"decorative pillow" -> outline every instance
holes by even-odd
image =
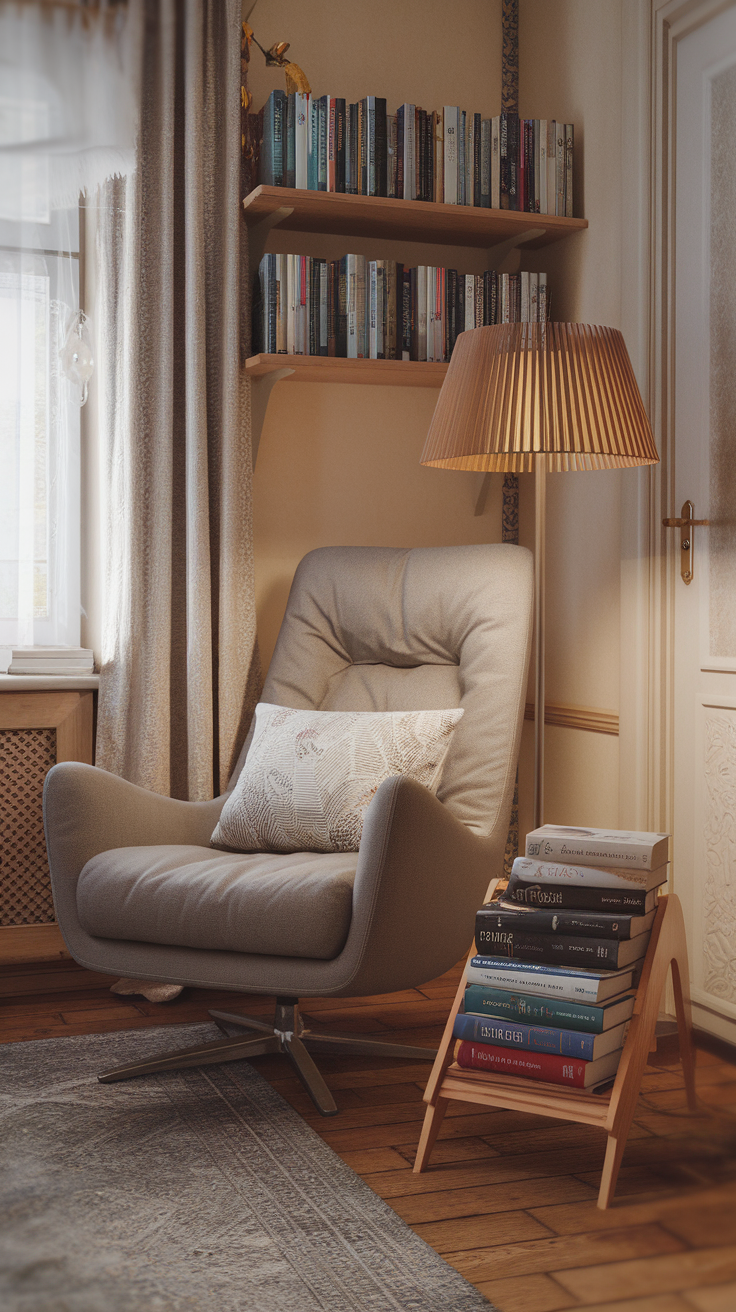
[[[261,703],[257,706],[254,737],[242,771],[212,836],[212,844],[237,851],[358,851],[365,813],[381,782],[402,773],[436,792],[453,731],[463,714],[463,709],[384,712],[326,712],[299,710]]]

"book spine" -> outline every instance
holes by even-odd
[[[480,205],[484,208],[491,208],[491,120],[487,119],[481,122],[480,180]]]
[[[337,334],[337,345],[336,354],[344,359],[348,355],[347,344],[347,256],[343,256],[339,262],[338,289]]]
[[[326,190],[333,193],[338,190],[337,185],[337,103],[335,97],[329,97],[327,153],[327,179]]]
[[[581,975],[548,974],[543,971],[526,971],[517,968],[512,972],[498,966],[469,966],[467,973],[467,983],[487,987],[508,988],[510,983],[517,992],[540,993],[572,1001],[582,1001],[594,1004],[598,1001],[598,980],[594,978],[587,979]]]
[[[467,1041],[461,1041],[454,1058],[461,1067],[472,1069],[487,1070],[580,1088],[584,1087],[586,1062],[545,1053],[513,1053],[504,1048]]]
[[[340,193],[344,193],[346,189],[345,181],[346,177],[346,103],[344,98],[335,98],[335,190]]]
[[[429,267],[421,265],[417,270],[417,315],[418,361],[427,361],[428,357],[427,286],[428,281]]]
[[[368,288],[367,284],[368,274],[368,262],[364,256],[360,255],[356,257],[356,292],[357,346],[358,358],[368,358],[369,354],[368,343],[367,305]]]
[[[526,139],[525,135],[526,125],[526,121],[519,119],[518,124],[519,130],[517,184],[518,191],[516,209],[522,211],[526,209]]]
[[[457,182],[458,204],[466,205],[466,155],[467,133],[467,112],[458,110],[458,130],[457,135],[458,145]]]
[[[475,275],[474,280],[474,327],[479,327],[483,326],[484,303],[484,282],[483,275]]]
[[[328,262],[320,259],[319,266],[319,355],[328,356]]]
[[[541,152],[542,130],[541,120],[533,120],[533,144],[534,166],[534,213],[541,213],[541,182],[543,167]]]
[[[504,900],[510,900],[519,905],[553,909],[558,908],[577,910],[603,911],[611,914],[638,915],[645,914],[647,895],[645,889],[625,888],[610,888],[580,885],[564,885],[520,878],[512,876],[504,895]]]
[[[385,270],[386,285],[385,294],[385,358],[393,360],[397,358],[397,263],[392,260],[387,260]]]
[[[345,167],[345,194],[356,194],[355,169],[355,140],[357,132],[357,108],[355,104],[349,104],[346,113]]]
[[[539,133],[539,213],[548,214],[547,187],[548,171],[547,154],[548,132],[548,122],[545,118],[538,121]]]
[[[476,926],[483,924],[499,929],[517,930],[522,933],[582,936],[615,940],[627,940],[631,938],[632,915],[626,914],[621,916],[552,909],[493,909],[489,907],[478,912],[476,919]]]
[[[267,261],[266,298],[267,318],[266,350],[272,354],[276,354],[277,308],[276,279],[276,254],[270,254],[265,257]]]
[[[392,198],[398,197],[397,186],[397,114],[387,116],[386,136],[387,140],[387,197]]]
[[[365,98],[357,103],[357,186],[358,194],[368,195],[368,127],[367,102]]]
[[[490,208],[495,209],[501,208],[501,164],[500,141],[500,130],[501,120],[499,115],[491,119],[490,170]]]
[[[370,196],[377,196],[376,143],[376,98],[370,95],[367,99],[367,183],[366,194]]]
[[[404,111],[404,199],[416,200],[416,109],[415,105],[406,103],[403,107]]]
[[[277,92],[272,90],[264,108],[262,144],[260,155],[259,178],[261,184],[269,186],[277,185],[275,181],[274,154],[274,144]]]
[[[535,1026],[520,1022],[510,1023],[502,1019],[481,1017],[462,1013],[457,1015],[453,1032],[455,1038],[528,1051],[571,1057],[586,1061],[593,1060],[595,1053],[595,1035],[572,1031],[550,1026]]]
[[[276,352],[285,354],[287,349],[286,342],[287,309],[287,281],[286,270],[287,256],[279,253],[276,257]]]
[[[547,278],[546,272],[539,272],[538,277],[538,321],[542,323],[546,323],[549,316],[549,303],[548,299]]]
[[[412,360],[412,316],[411,312],[412,296],[412,270],[403,267],[402,274],[402,286],[401,291],[402,297],[401,308],[402,312],[401,317],[402,330],[401,343],[401,360]]]
[[[554,998],[537,997],[533,994],[515,993],[509,990],[472,985],[465,990],[464,1005],[466,1013],[491,1015],[528,1024],[547,1025],[594,1034],[603,1032],[605,1008]]]
[[[556,122],[557,135],[556,142],[555,203],[555,215],[564,216],[565,212],[565,127],[564,123]]]
[[[358,330],[357,307],[357,276],[356,263],[357,257],[353,254],[348,254],[346,258],[347,262],[346,279],[347,293],[347,358],[353,359],[358,358]]]
[[[565,871],[559,871],[557,877],[567,881],[570,877],[566,871],[576,870],[579,882],[593,882],[585,872],[594,869],[618,883],[622,881],[637,884],[645,884],[650,871],[654,868],[653,861],[662,840],[655,845],[634,840],[622,845],[613,840],[608,841],[586,838],[584,847],[561,835],[537,838],[530,833],[527,837],[525,857],[521,860],[536,859],[540,865],[548,866],[551,875],[553,865],[564,865]],[[523,873],[520,868],[517,873]]]
[[[323,96],[316,102],[318,107],[317,124],[317,190],[324,191],[328,189],[327,177],[328,173],[328,145],[329,123],[329,96]]]
[[[520,275],[521,298],[520,317],[521,322],[530,322],[531,317],[530,308],[530,294],[529,275],[527,271],[522,271]]]
[[[442,204],[444,200],[444,125],[442,111],[434,111],[432,117],[434,160],[433,180],[434,184],[434,201]]]
[[[518,114],[508,114],[508,123],[509,141],[508,145],[509,167],[509,208],[515,211],[519,209],[519,174],[520,152],[520,122]]]
[[[328,264],[328,296],[327,319],[327,353],[331,358],[337,355],[337,273],[339,277],[339,262],[333,261]]]
[[[289,188],[294,188],[296,184],[295,175],[295,141],[296,119],[296,95],[292,93],[287,97],[286,110],[286,122],[284,138],[284,185]]]
[[[511,209],[510,190],[509,125],[510,114],[503,110],[500,116],[499,139],[500,181],[500,209]]]
[[[489,928],[486,922],[476,919],[476,943],[478,950],[496,955],[506,955],[514,960],[542,962],[563,966],[602,969],[619,969],[619,942],[600,938],[565,935],[555,936],[523,930]],[[647,935],[639,935],[642,942],[642,951],[646,947]]]
[[[308,190],[319,190],[319,102],[310,96],[308,100],[308,143],[307,184]]]
[[[473,194],[472,204],[477,207],[481,206],[482,163],[481,159],[482,153],[482,122],[480,113],[475,113],[473,117],[473,145],[472,164]]]
[[[374,148],[374,176],[373,181],[374,189],[371,194],[383,197],[387,197],[387,176],[388,164],[386,99],[381,97],[374,97],[374,122],[373,126]]]
[[[465,275],[464,280],[464,331],[469,331],[475,327],[474,316],[474,275]]]
[[[450,204],[458,204],[458,107],[444,106],[444,202]]]
[[[528,276],[529,280],[529,322],[539,322],[538,305],[538,289],[539,285],[538,280],[539,274],[531,271]]]
[[[564,213],[566,217],[573,217],[573,165],[574,125],[566,124],[564,129],[565,135],[565,204]]]
[[[318,275],[318,260],[307,256],[307,277],[308,295],[307,310],[308,336],[308,355],[314,356],[319,354],[319,298]]]
[[[309,110],[309,95],[295,92],[295,187],[299,189],[306,189],[308,180],[308,132]]]

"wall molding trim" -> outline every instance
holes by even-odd
[[[617,713],[606,710],[554,703],[545,703],[545,724],[617,736],[619,732],[619,717]],[[526,702],[524,719],[534,721],[534,703]]]

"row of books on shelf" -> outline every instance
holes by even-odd
[[[548,318],[547,278],[545,273],[500,274],[495,271],[466,276],[453,269],[424,266],[408,268],[392,260],[369,260],[361,255],[349,255],[332,262],[306,256],[269,254],[261,260],[254,303],[254,348],[256,352],[444,362],[449,360],[459,333],[477,327],[507,322],[543,322]]]
[[[257,180],[265,185],[523,211],[569,217],[573,215],[573,125],[546,119],[520,119],[517,114],[503,112],[489,119],[452,105],[430,112],[407,102],[388,114],[386,98],[369,96],[351,105],[342,97],[291,94],[273,90],[260,114],[249,116],[250,151],[259,155]]]
[[[478,910],[475,929],[476,954],[468,968],[463,1010],[457,1015],[454,1030],[458,1066],[592,1090],[600,1089],[615,1077],[633,1010],[636,985],[649,942],[659,888],[667,879],[668,835],[579,829],[546,825],[526,836],[526,856],[515,859],[509,882],[500,897]]]

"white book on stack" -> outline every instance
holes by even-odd
[[[68,646],[38,646],[12,649],[8,673],[19,675],[47,675],[84,676],[94,674],[94,654],[92,650]]]

